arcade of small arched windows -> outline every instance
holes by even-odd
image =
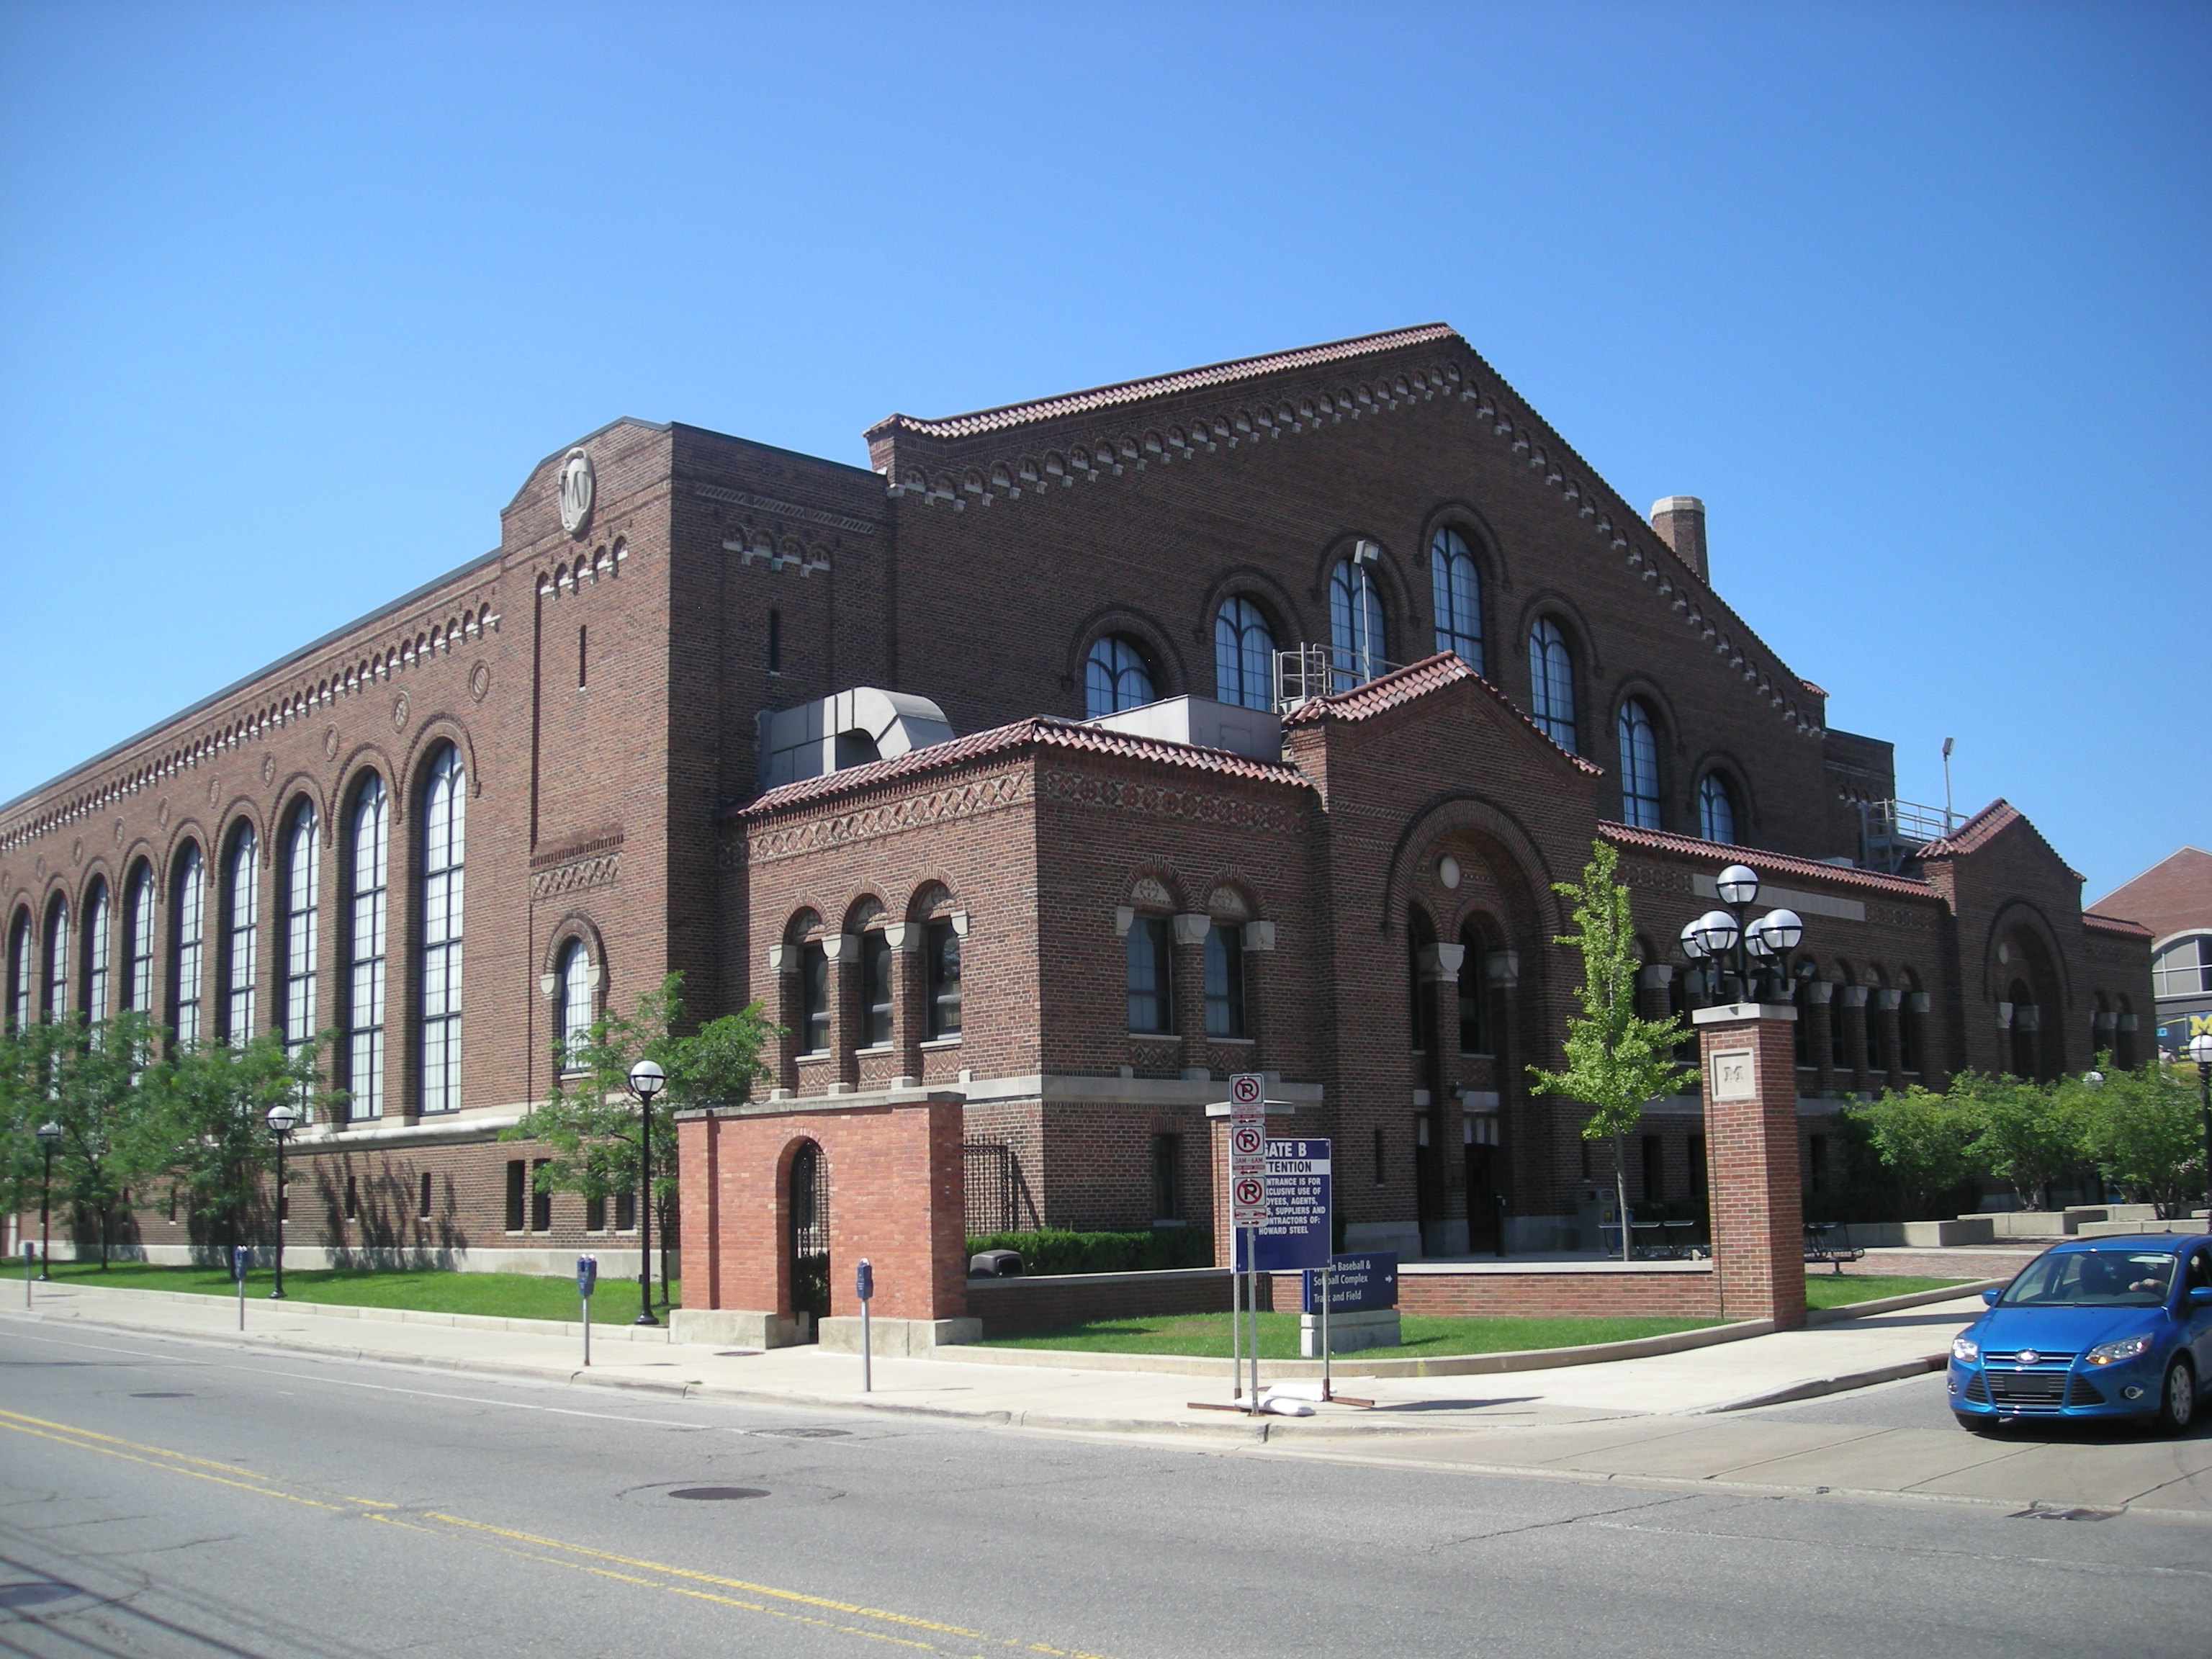
[[[113,884],[101,867],[90,868],[74,893],[58,887],[38,904],[20,901],[6,921],[3,1017],[10,1028],[70,1016],[92,1024],[123,1014],[141,1014],[165,1030],[173,1047],[275,1039],[293,1056],[311,1053],[348,1119],[376,1118],[394,1109],[428,1113],[458,1109],[462,1080],[461,961],[469,781],[464,748],[442,738],[429,744],[416,765],[405,917],[393,917],[391,787],[380,763],[359,765],[335,793],[331,824],[313,788],[289,785],[269,817],[244,806],[214,825],[181,824],[166,851],[130,850]],[[397,1002],[413,1024],[417,1070],[395,1093],[386,1067],[388,1010]],[[399,984],[389,976],[389,943],[396,933],[410,943]],[[318,1047],[325,1031],[336,1034],[328,1052]]]
[[[824,907],[805,906],[789,915],[767,964],[776,979],[777,1019],[786,1034],[773,1042],[769,1060],[777,1094],[849,1092],[860,1086],[915,1087],[959,1048],[965,1021],[964,945],[969,917],[946,884],[931,880],[913,890],[895,912],[875,890],[854,895],[828,922]]]
[[[1133,878],[1113,918],[1122,951],[1124,1006],[1121,1014],[1133,1072],[1184,1075],[1255,1067],[1256,1045],[1263,1036],[1259,1015],[1261,975],[1255,959],[1275,949],[1275,923],[1261,916],[1258,898],[1246,882],[1232,878],[1189,883],[1163,868]]]

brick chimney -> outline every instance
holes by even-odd
[[[1696,496],[1674,495],[1654,502],[1649,518],[1656,532],[1700,579],[1710,583],[1706,544],[1705,510],[1704,502]]]

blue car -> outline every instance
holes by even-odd
[[[1979,1433],[2021,1419],[2148,1417],[2173,1434],[2190,1428],[2212,1358],[2212,1237],[2147,1235],[2068,1242],[2043,1253],[2004,1288],[1983,1292],[1990,1310],[1953,1341],[1947,1379],[1950,1405],[1960,1425]]]

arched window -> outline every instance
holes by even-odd
[[[589,951],[582,939],[573,939],[564,946],[558,959],[556,1018],[562,1069],[577,1069],[583,1066],[594,1018],[592,963]]]
[[[152,1012],[155,908],[155,889],[151,867],[143,861],[135,867],[126,887],[124,932],[126,943],[126,960],[122,988],[123,1007],[143,1013]]]
[[[49,904],[45,939],[45,1015],[49,1021],[60,1019],[70,1008],[69,939],[70,917],[66,900],[58,895]]]
[[[13,922],[9,945],[8,1019],[9,1030],[20,1031],[27,1028],[33,1017],[34,975],[33,968],[32,929],[28,912],[19,911]]]
[[[422,797],[422,940],[419,958],[422,1060],[421,1109],[425,1113],[454,1111],[460,1105],[465,787],[465,768],[459,750],[449,743],[440,749],[428,770]]]
[[[2212,933],[2192,933],[2171,940],[2155,952],[2153,960],[2154,994],[2158,998],[2201,995],[2212,991]]]
[[[1736,839],[1735,802],[1727,782],[1719,774],[1709,772],[1700,779],[1698,792],[1699,834],[1706,841],[1733,844]]]
[[[1623,821],[1632,826],[1656,830],[1661,827],[1657,748],[1655,726],[1645,703],[1632,697],[1622,705],[1618,726]]]
[[[1479,673],[1484,671],[1480,584],[1477,569],[1466,540],[1458,531],[1447,527],[1437,530],[1430,544],[1436,650],[1455,653]]]
[[[1217,612],[1214,631],[1218,701],[1259,709],[1272,708],[1273,701],[1272,678],[1274,638],[1257,608],[1243,598],[1226,599]]]
[[[1385,622],[1382,604],[1366,565],[1349,559],[1337,564],[1330,580],[1330,618],[1333,691],[1346,690],[1372,679],[1385,671]]]
[[[355,1118],[380,1116],[384,1100],[388,798],[381,778],[372,773],[364,779],[356,796],[349,821],[346,866],[348,878],[345,1080],[351,1098],[348,1115]]]
[[[962,939],[951,919],[928,921],[925,929],[927,1018],[926,1029],[930,1040],[957,1038],[961,1035],[963,1015]]]
[[[1571,751],[1577,749],[1576,714],[1571,653],[1561,629],[1551,617],[1541,617],[1532,626],[1528,637],[1528,658],[1533,714],[1538,726],[1557,744]]]
[[[1126,939],[1125,970],[1128,1030],[1134,1034],[1169,1034],[1174,1030],[1172,921],[1165,915],[1135,915]]]
[[[1085,672],[1086,718],[1096,718],[1150,703],[1157,699],[1152,670],[1134,642],[1122,635],[1108,635],[1095,642],[1087,656]]]
[[[861,936],[865,1024],[864,1046],[873,1048],[887,1046],[892,1039],[895,1006],[892,953],[888,936],[880,927],[866,931]]]
[[[258,864],[256,836],[251,825],[241,823],[234,832],[223,868],[222,1036],[234,1047],[243,1047],[255,1036],[258,954]]]
[[[830,1004],[831,975],[824,942],[817,938],[800,945],[800,988],[803,1007],[805,1054],[828,1053],[830,1043]]]
[[[204,973],[205,916],[205,869],[198,844],[187,842],[178,856],[173,905],[172,994],[173,1040],[180,1048],[189,1048],[200,1042],[203,1036],[202,1002]]]
[[[283,1037],[288,1054],[295,1055],[312,1042],[316,1025],[317,960],[319,947],[319,869],[316,813],[311,803],[302,800],[295,811],[284,843],[284,869],[281,878],[284,912],[283,934]]]
[[[1203,945],[1202,971],[1206,1033],[1209,1036],[1241,1039],[1248,1036],[1243,954],[1243,930],[1240,922],[1215,921],[1210,926]]]
[[[83,986],[82,1011],[88,1025],[96,1026],[109,1018],[111,998],[111,937],[112,906],[106,882],[95,878],[88,893],[84,910]]]

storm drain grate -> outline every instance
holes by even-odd
[[[699,1501],[727,1501],[765,1498],[770,1494],[764,1489],[734,1486],[696,1486],[672,1490],[668,1495],[673,1498]]]
[[[2033,1507],[2013,1514],[2009,1518],[2045,1521],[2083,1522],[2100,1522],[2113,1518],[2121,1511],[2075,1506],[2064,1508]]]
[[[771,1437],[787,1437],[807,1439],[818,1438],[847,1437],[851,1431],[840,1429],[817,1427],[789,1427],[750,1431],[754,1436]]]

